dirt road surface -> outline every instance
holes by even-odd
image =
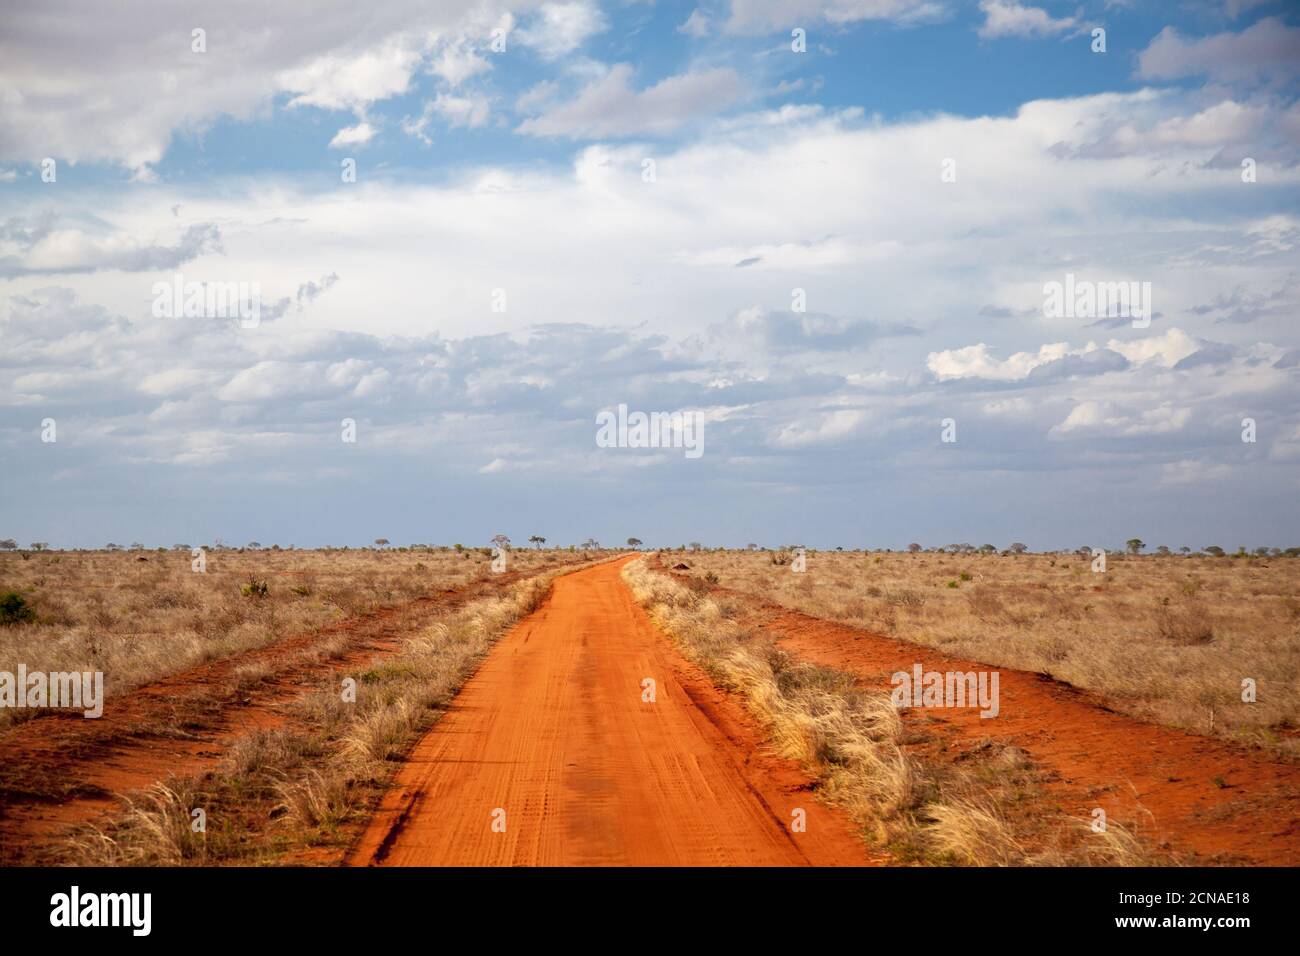
[[[766,754],[759,729],[732,698],[717,690],[653,626],[619,577],[622,560],[559,577],[544,605],[504,636],[456,699],[447,715],[419,742],[348,862],[361,865],[862,865],[873,862],[843,816],[817,803],[808,778],[793,764]],[[792,826],[797,808],[806,813],[806,830],[797,833]],[[645,679],[654,680],[654,702],[646,701]]]

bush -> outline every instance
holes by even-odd
[[[28,607],[25,599],[17,593],[11,591],[0,595],[0,625],[11,625],[34,619],[34,612]]]
[[[241,593],[246,597],[252,597],[259,598],[267,596],[269,589],[267,583],[263,580],[259,580],[254,577],[250,577],[248,581],[241,587]]]

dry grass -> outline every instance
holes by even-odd
[[[1091,573],[1090,559],[1073,555],[970,555],[839,552],[808,552],[805,573],[794,573],[766,552],[717,551],[663,556],[669,565],[685,560],[695,578],[710,575],[724,587],[751,594],[812,615],[937,649],[949,655],[1045,674],[1104,695],[1116,709],[1150,721],[1268,747],[1281,752],[1300,755],[1300,560],[1290,558],[1134,557],[1109,554],[1105,573]],[[1257,702],[1241,701],[1244,678],[1256,680]]]
[[[741,598],[712,596],[703,588],[686,586],[666,575],[651,571],[644,560],[628,564],[622,575],[655,622],[721,687],[739,693],[765,728],[777,754],[800,762],[817,780],[820,798],[849,811],[870,844],[885,848],[900,862],[982,865],[1087,864],[1138,865],[1149,861],[1147,850],[1112,823],[1110,836],[1094,835],[1078,821],[1061,816],[1045,826],[1041,813],[1012,818],[996,808],[1015,807],[1035,785],[1031,767],[1001,750],[966,762],[966,766],[927,765],[904,747],[905,727],[887,694],[861,690],[849,674],[795,660],[757,632]]]
[[[34,618],[0,628],[0,671],[15,672],[20,661],[31,671],[103,671],[108,697],[205,662],[269,644],[280,637],[308,631],[388,605],[394,605],[491,576],[489,552],[482,550],[390,550],[274,551],[215,551],[206,556],[206,573],[193,573],[188,551],[0,553],[0,594],[13,591],[23,596]],[[511,553],[510,569],[533,573],[575,558],[567,552],[520,550]],[[35,716],[35,710],[0,710],[0,730],[10,721]],[[265,596],[247,585],[254,581],[266,584]],[[263,675],[243,674],[250,682]]]
[[[431,726],[498,637],[541,603],[558,571],[549,571],[511,585],[500,595],[470,602],[406,638],[400,651],[351,676],[356,680],[356,701],[345,701],[338,678],[332,678],[296,703],[288,726],[247,736],[230,749],[222,769],[190,779],[174,780],[129,799],[121,812],[105,826],[78,828],[56,854],[55,860],[83,865],[199,865],[337,862],[352,835],[349,826],[363,821],[391,777],[395,765],[421,733]],[[192,833],[189,817],[195,807],[205,809],[206,831]]]

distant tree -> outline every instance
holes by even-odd
[[[546,542],[546,538],[538,535],[533,535],[527,540],[535,545],[535,548],[540,548],[540,546]]]
[[[1290,558],[1300,557],[1300,548],[1296,547],[1291,547],[1284,550],[1283,553],[1286,557],[1292,557]]]
[[[1254,552],[1258,556],[1268,556],[1270,549],[1267,547],[1257,547]],[[40,550],[35,548],[35,545],[33,545],[33,549]]]
[[[510,544],[510,540],[508,536],[504,534],[496,534],[491,540],[496,547],[501,550],[506,550]]]
[[[1224,548],[1216,545],[1204,547],[1204,551],[1213,556],[1218,557],[1223,557],[1225,554]]]
[[[1024,543],[1018,542],[1014,542],[1009,546],[1009,550],[1014,554],[1022,554],[1028,551],[1028,547]]]
[[[629,537],[627,540],[627,545],[635,549],[639,548],[643,543],[640,539],[633,537]]]
[[[48,542],[31,542],[30,549],[38,552],[46,550],[48,547]]]
[[[745,547],[749,551],[755,551],[759,549],[759,545],[755,543],[750,543]]]
[[[995,545],[989,544],[986,543],[979,548],[980,553],[987,555],[996,553],[998,549]]]
[[[691,542],[689,546],[691,550],[697,552],[701,550],[702,546],[700,542]]]
[[[145,547],[142,543],[138,542],[133,542],[130,546],[130,551],[142,551]]]
[[[250,541],[246,547],[250,550],[258,550],[262,547],[260,543],[256,541]]]
[[[1135,537],[1126,541],[1126,549],[1132,554],[1136,555],[1140,553],[1146,545],[1141,539]]]
[[[376,546],[381,548],[389,545],[389,540],[385,538],[377,538],[373,541]]]
[[[1182,546],[1178,549],[1182,554],[1187,555],[1191,553],[1191,548],[1188,546]]]
[[[599,549],[600,545],[598,541],[592,537],[589,537],[582,545],[583,550],[592,550]]]
[[[907,545],[907,550],[912,553],[916,553],[920,552],[924,549],[921,544],[913,542]]]
[[[113,542],[109,542],[105,547],[105,550],[110,551],[117,551],[122,550],[122,546]]]
[[[1168,556],[1172,553],[1169,547],[1164,545],[1159,545],[1156,550],[1157,554],[1163,556]]]
[[[17,542],[13,539],[0,539],[0,550],[12,551],[18,548]]]

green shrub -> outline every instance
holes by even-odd
[[[246,597],[252,597],[259,598],[267,596],[269,589],[267,583],[263,580],[259,580],[254,577],[250,577],[248,581],[241,587],[241,593]]]
[[[18,593],[11,591],[0,595],[0,625],[10,625],[34,619],[35,615],[31,608],[27,606],[26,600]]]

